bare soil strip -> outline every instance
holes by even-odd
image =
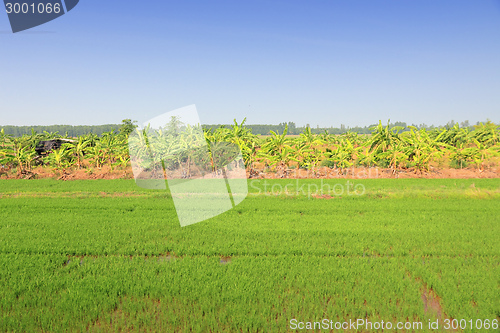
[[[483,171],[472,167],[461,169],[457,169],[433,167],[427,172],[419,172],[413,169],[396,170],[380,168],[351,168],[343,170],[324,167],[317,168],[315,171],[300,169],[288,169],[283,172],[278,173],[273,171],[253,170],[252,172],[247,171],[247,178],[252,179],[279,179],[283,178],[294,179],[375,179],[382,178],[386,179],[395,178],[399,178],[403,179],[410,178],[442,179],[449,178],[459,179],[482,178],[500,178],[500,165]],[[34,179],[51,178],[64,181],[77,180],[112,179],[133,179],[133,174],[131,168],[121,169],[112,169],[105,166],[101,169],[87,170],[71,170],[55,171],[40,167],[33,170],[28,174],[0,173],[0,179]]]

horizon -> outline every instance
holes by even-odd
[[[384,126],[388,124],[396,126],[399,126],[395,124],[406,124],[406,126],[421,126],[437,128],[444,127],[457,124],[461,127],[471,127],[490,122],[500,126],[500,122],[495,122],[490,119],[479,121],[473,123],[468,120],[458,121],[452,119],[445,124],[415,124],[400,120],[394,121],[389,120],[385,122],[381,120],[380,121]],[[274,124],[268,124],[258,123],[254,124],[245,122],[244,126],[275,126],[288,125],[293,122],[297,128],[303,128],[310,127],[311,129],[318,128],[343,128],[341,127],[350,128],[367,128],[378,125],[378,121],[372,124],[361,126],[363,125],[348,126],[344,124],[340,124],[340,126],[332,126],[322,127],[317,124],[313,126],[312,124],[296,124],[292,121],[282,122]],[[38,125],[40,124],[22,125],[0,124],[0,130],[5,127],[47,127],[56,126],[87,127],[110,126],[121,126],[123,123],[90,124],[80,124],[76,125],[68,124],[60,124]],[[229,122],[227,123],[213,124],[207,123],[202,123],[201,126],[230,126],[234,124],[234,122]],[[234,119],[240,124],[243,120]],[[139,121],[132,120],[137,126]]]

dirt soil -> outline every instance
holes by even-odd
[[[481,171],[475,168],[458,169],[444,168],[431,168],[429,172],[425,172],[421,173],[413,169],[399,170],[395,172],[391,169],[373,168],[350,168],[342,172],[337,169],[332,169],[325,167],[318,168],[315,172],[308,170],[298,169],[289,169],[279,174],[275,172],[264,172],[261,170],[255,170],[251,173],[247,171],[247,178],[252,179],[278,179],[282,178],[297,179],[366,179],[389,178],[434,178],[438,179],[445,178],[463,179],[478,178],[500,178],[500,166]],[[100,169],[77,169],[53,170],[48,168],[38,167],[29,172],[20,175],[11,172],[7,173],[0,173],[0,179],[36,179],[49,178],[61,180],[111,179],[133,179],[133,173],[131,168],[116,168],[112,169],[108,166],[104,166]]]
[[[337,178],[354,179],[400,178],[434,178],[438,179],[443,178],[465,179],[476,178],[500,178],[500,167],[492,168],[482,171],[475,168],[459,169],[452,169],[430,168],[429,172],[420,172],[413,169],[399,170],[395,172],[391,169],[373,168],[351,168],[340,172],[340,170],[321,167],[315,172],[299,169],[287,170],[286,174],[286,178],[299,179],[315,178],[320,179],[333,179]],[[249,178],[260,179],[274,179],[285,178],[278,175],[274,172],[258,172],[255,174],[247,174]]]
[[[0,179],[38,179],[49,178],[61,180],[76,180],[99,179],[133,179],[132,168],[120,169],[116,168],[112,169],[108,166],[104,166],[100,169],[97,168],[93,169],[75,169],[55,170],[48,168],[40,167],[34,168],[31,172],[20,175],[13,173],[4,174],[0,173]]]

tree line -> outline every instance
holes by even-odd
[[[118,132],[123,123],[121,124],[85,125],[50,125],[44,126],[40,125],[34,126],[16,126],[10,125],[0,126],[0,130],[4,129],[4,133],[16,137],[20,137],[24,135],[30,135],[33,131],[37,133],[57,133],[66,137],[78,137],[83,135],[92,134],[100,136],[106,132]],[[298,135],[303,132],[308,127],[314,135],[324,133],[339,135],[349,132],[354,132],[360,134],[371,134],[372,128],[378,124],[361,127],[361,126],[350,127],[343,125],[339,127],[311,127],[308,123],[304,126],[298,126],[293,122],[284,122],[277,125],[256,124],[250,125],[245,125],[253,134],[260,135],[270,135],[271,131],[276,132],[283,132],[286,126],[288,135]],[[422,124],[418,125],[410,125],[420,129],[431,130],[435,128],[451,128],[457,123],[453,120],[442,126],[438,126]],[[230,128],[229,124],[207,124],[201,126],[205,129]],[[407,131],[409,125],[405,122],[394,122],[389,125],[402,127]],[[462,128],[474,129],[474,126],[469,123],[469,121],[464,121],[458,125]],[[129,118],[127,121],[134,123]],[[480,122],[476,122],[476,126],[480,124]]]
[[[500,150],[500,126],[490,122],[482,123],[469,127],[462,127],[457,122],[452,126],[428,130],[424,128],[396,126],[389,123],[373,126],[369,136],[352,132],[336,135],[325,132],[317,134],[307,126],[298,136],[290,137],[288,123],[282,132],[270,130],[270,136],[264,137],[254,134],[251,128],[245,125],[245,120],[227,127],[209,128],[193,128],[184,126],[174,119],[162,129],[140,129],[129,119],[125,119],[116,131],[105,132],[100,136],[92,133],[80,136],[71,141],[65,141],[62,147],[42,156],[38,155],[35,149],[42,140],[62,138],[61,134],[33,131],[20,137],[8,134],[2,129],[0,133],[0,173],[16,172],[19,177],[32,175],[34,167],[43,166],[59,170],[100,168],[104,166],[130,168],[130,139],[137,140],[142,143],[133,145],[136,162],[146,168],[163,163],[165,168],[185,170],[188,178],[191,161],[207,158],[204,162],[208,171],[213,165],[217,154],[226,155],[231,153],[223,143],[230,143],[241,149],[244,163],[248,173],[253,176],[262,171],[276,172],[280,177],[286,177],[291,168],[304,169],[315,175],[320,167],[328,167],[343,175],[349,167],[375,167],[390,168],[395,173],[406,169],[421,173],[430,171],[431,164],[441,167],[463,168],[473,166],[481,171],[499,162]],[[201,157],[194,156],[204,151],[190,148],[201,146],[200,141],[206,141],[210,156]],[[158,151],[158,155],[151,157],[151,151]]]

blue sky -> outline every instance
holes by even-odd
[[[391,0],[266,1],[113,1],[81,0],[77,7],[58,19],[25,32],[11,34],[7,14],[0,12],[0,125],[98,124],[117,123],[128,117],[141,122],[165,112],[195,103],[203,123],[227,123],[246,117],[249,124],[267,124],[288,121],[320,127],[367,125],[387,120],[421,124],[446,124],[449,120],[474,122],[489,119],[500,123],[500,0],[425,0],[413,1]]]

